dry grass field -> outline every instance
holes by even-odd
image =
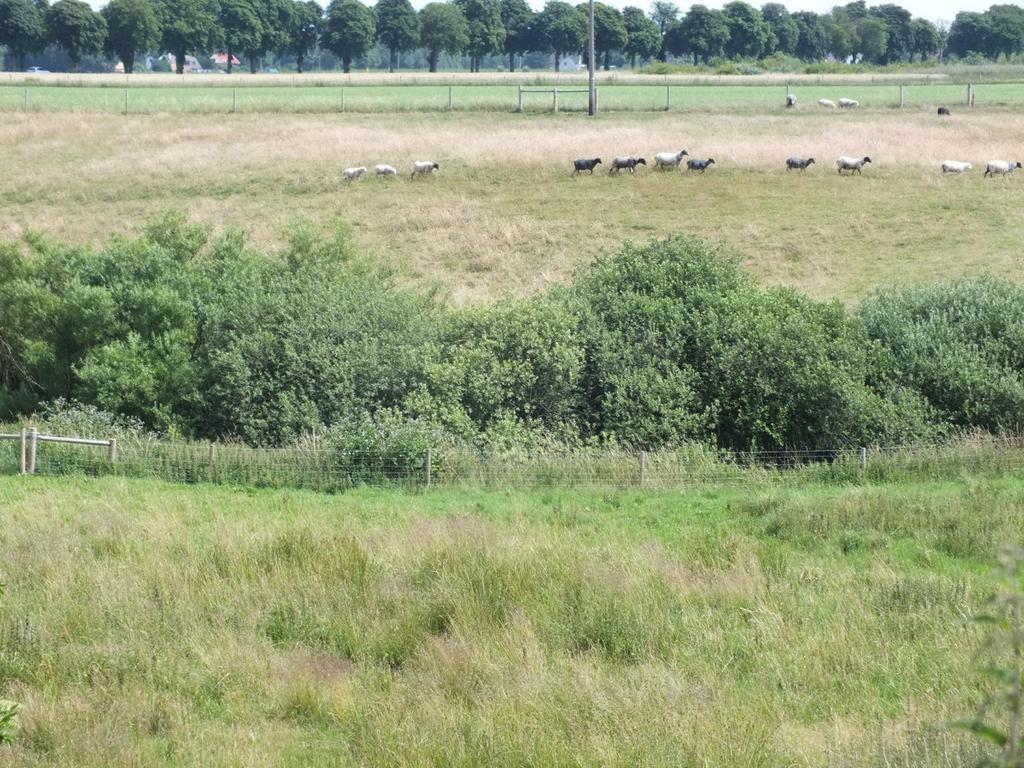
[[[12,239],[31,229],[76,243],[98,243],[113,233],[137,231],[149,215],[177,206],[216,228],[241,227],[260,245],[280,242],[290,222],[303,217],[326,227],[333,218],[350,222],[358,242],[383,259],[395,260],[414,283],[443,286],[457,304],[528,293],[566,279],[577,266],[624,241],[684,231],[722,240],[736,248],[752,271],[767,283],[792,285],[815,295],[857,299],[878,286],[985,272],[1015,275],[1024,235],[1018,223],[1023,178],[983,179],[984,163],[992,158],[1024,159],[1024,115],[1006,111],[963,111],[942,122],[929,111],[826,112],[805,108],[793,114],[678,113],[604,116],[595,122],[579,115],[187,115],[7,114],[1,126],[0,235]],[[571,178],[572,158],[681,150],[718,161],[704,177],[641,168],[635,176],[609,177],[604,166],[593,177]],[[397,165],[403,177],[342,182],[342,168],[380,162]],[[874,160],[861,177],[839,178],[832,162],[840,154],[870,155]],[[406,171],[414,159],[438,160],[441,173],[412,183]],[[973,161],[975,171],[963,177],[943,177],[938,166],[946,158]],[[786,174],[784,160],[795,153],[819,159],[807,174]]]

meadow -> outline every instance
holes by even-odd
[[[507,491],[466,488],[411,492],[363,489],[342,495],[177,486],[154,481],[0,478],[0,561],[7,590],[0,612],[0,696],[23,703],[20,738],[0,753],[0,766],[417,766],[915,766],[966,765],[979,756],[975,742],[940,728],[942,720],[971,713],[981,696],[973,659],[980,633],[962,620],[993,591],[993,556],[1000,542],[1017,536],[1024,488],[1019,479],[979,479],[968,474],[954,481],[893,485],[695,490],[681,493],[566,490]]]
[[[331,83],[282,85],[222,78],[210,82],[182,81],[173,85],[153,85],[147,80],[132,80],[106,86],[50,84],[29,80],[16,85],[0,83],[0,111],[68,111],[149,113],[180,112],[200,114],[237,112],[306,113],[386,113],[416,111],[514,111],[518,105],[518,84],[417,83],[397,84]],[[767,109],[783,103],[788,87],[809,107],[822,98],[854,97],[865,107],[899,107],[901,86],[893,82],[838,81],[765,84],[666,81],[646,83],[600,83],[599,102],[604,111]],[[905,106],[965,105],[968,94],[965,84],[949,82],[910,83],[903,88]],[[973,86],[975,104],[990,107],[1024,105],[1024,87],[1018,82],[993,82]],[[559,94],[559,111],[587,111],[587,93]],[[552,94],[526,93],[522,110],[540,112],[552,109]],[[542,77],[535,82],[527,78],[524,87],[544,89],[551,86]],[[575,78],[557,84],[568,88],[584,86]]]
[[[358,246],[399,270],[407,282],[441,290],[457,305],[530,294],[568,279],[577,268],[628,239],[639,241],[681,231],[723,242],[740,253],[747,268],[766,284],[788,284],[818,297],[857,300],[879,287],[984,273],[1015,276],[1024,235],[1017,225],[1019,178],[981,179],[986,160],[1020,155],[1024,116],[1007,109],[956,110],[952,120],[938,120],[932,109],[829,111],[803,106],[799,110],[609,113],[593,122],[580,115],[463,113],[351,114],[122,115],[87,113],[10,113],[0,126],[5,152],[0,161],[0,236],[17,239],[31,230],[74,243],[97,245],[113,234],[136,234],[147,219],[167,209],[182,209],[215,229],[240,228],[256,246],[279,245],[292,221],[302,218],[324,228],[337,219],[351,225]],[[683,149],[718,163],[703,177],[641,169],[636,175],[610,179],[602,166],[594,176],[570,177],[573,158]],[[341,181],[343,167],[388,162],[406,173],[414,158],[439,161],[442,170],[431,179]],[[873,157],[862,177],[838,178],[831,163],[841,154]],[[943,177],[938,166],[945,159],[972,160],[976,169],[963,177]],[[795,153],[819,160],[806,174],[786,174],[784,160]]]

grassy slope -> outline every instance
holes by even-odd
[[[409,116],[224,116],[213,121],[191,116],[13,115],[1,126],[0,193],[4,201],[0,233],[14,237],[29,227],[76,242],[99,242],[115,231],[135,231],[147,217],[165,208],[184,206],[202,221],[245,228],[257,243],[278,242],[289,221],[300,215],[324,224],[335,216],[351,221],[361,245],[402,263],[414,282],[443,284],[460,303],[526,293],[568,278],[574,268],[628,238],[641,240],[682,230],[725,241],[743,255],[751,271],[767,282],[792,285],[822,297],[858,298],[877,286],[989,271],[1014,276],[1024,236],[1016,225],[1019,178],[982,180],[983,163],[994,157],[1014,157],[1024,118],[1012,113],[979,111],[942,122],[929,112],[866,111],[846,114],[811,110],[791,114],[685,113],[605,116],[597,123],[578,116],[413,115]],[[614,179],[603,173],[573,180],[567,170],[573,157],[673,150],[683,147],[720,163],[702,178],[643,170],[633,177]],[[344,166],[388,161],[403,169],[424,156],[441,162],[440,175],[412,184],[407,177],[385,182],[370,178],[345,186],[339,176]],[[840,179],[829,165],[838,154],[870,154],[876,161],[861,177]],[[946,158],[973,160],[976,170],[967,177],[943,178],[937,167]],[[817,157],[820,163],[805,175],[786,174],[781,163],[793,153]]]
[[[551,490],[520,493],[445,490],[416,494],[365,490],[335,497],[296,492],[261,493],[109,479],[96,481],[0,478],[0,561],[10,591],[0,615],[0,695],[25,702],[24,731],[17,747],[0,752],[1,765],[306,765],[851,766],[881,764],[920,767],[961,764],[965,743],[932,731],[929,723],[970,710],[977,698],[969,657],[978,637],[960,621],[992,587],[988,570],[998,541],[1019,536],[1024,483],[1009,479],[895,486],[638,494]]]

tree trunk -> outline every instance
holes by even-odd
[[[435,49],[431,49],[429,53],[429,72],[433,73],[437,73],[437,66],[439,55],[439,51]]]
[[[227,62],[227,73],[231,74],[233,70],[233,66],[232,62],[233,60],[233,48],[229,45],[226,50]]]
[[[176,73],[179,75],[183,75],[184,71],[186,53],[183,49],[179,51],[175,51],[176,65]]]
[[[249,58],[250,62],[250,74],[257,74],[257,56],[250,54]]]
[[[393,73],[396,67],[397,63],[397,51],[394,47],[389,50],[389,73]]]
[[[509,56],[509,72],[515,72],[515,53],[510,51]]]
[[[124,65],[125,73],[128,74],[132,74],[134,71],[134,52],[130,52],[132,53],[127,53],[122,57],[122,61]]]
[[[304,64],[304,54],[299,54],[296,59],[297,71],[298,74],[302,74],[304,70],[303,64]]]
[[[343,64],[343,72],[346,74],[350,73],[351,59],[350,57],[348,58],[343,58],[342,62]]]
[[[636,60],[637,56],[636,53],[632,53],[634,54],[631,54],[631,62],[630,66],[632,70],[636,70]]]
[[[610,71],[610,50],[604,52],[604,62],[603,67],[604,71]]]
[[[560,61],[561,51],[554,51],[555,63],[555,71],[557,74],[560,70]]]

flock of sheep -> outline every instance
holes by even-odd
[[[435,162],[423,160],[425,161],[414,161],[412,168],[412,177],[414,178],[418,175],[430,174],[439,169],[439,164]],[[351,181],[356,180],[368,173],[367,167],[363,166],[345,168],[342,173],[344,179]],[[374,166],[375,176],[382,177],[397,176],[398,172],[396,168],[390,165],[384,164],[378,164]]]
[[[689,154],[685,149],[678,152],[667,152],[659,153],[654,156],[655,167],[664,171],[677,169]],[[616,156],[611,162],[608,174],[617,174],[623,170],[633,173],[638,165],[648,165],[645,158],[632,155]],[[872,162],[869,156],[859,157],[842,156],[835,161],[838,173],[860,174],[864,166]],[[1000,160],[992,160],[987,164],[985,176],[1005,176],[1022,167],[1022,163]],[[573,176],[587,171],[592,175],[596,167],[602,163],[601,158],[581,158],[573,161]],[[947,159],[941,164],[942,172],[960,174],[972,169],[972,163]],[[816,164],[814,158],[794,157],[786,159],[786,171],[799,170],[805,172],[809,166]],[[687,170],[703,173],[716,162],[713,158],[703,159],[690,157],[686,162]]]

